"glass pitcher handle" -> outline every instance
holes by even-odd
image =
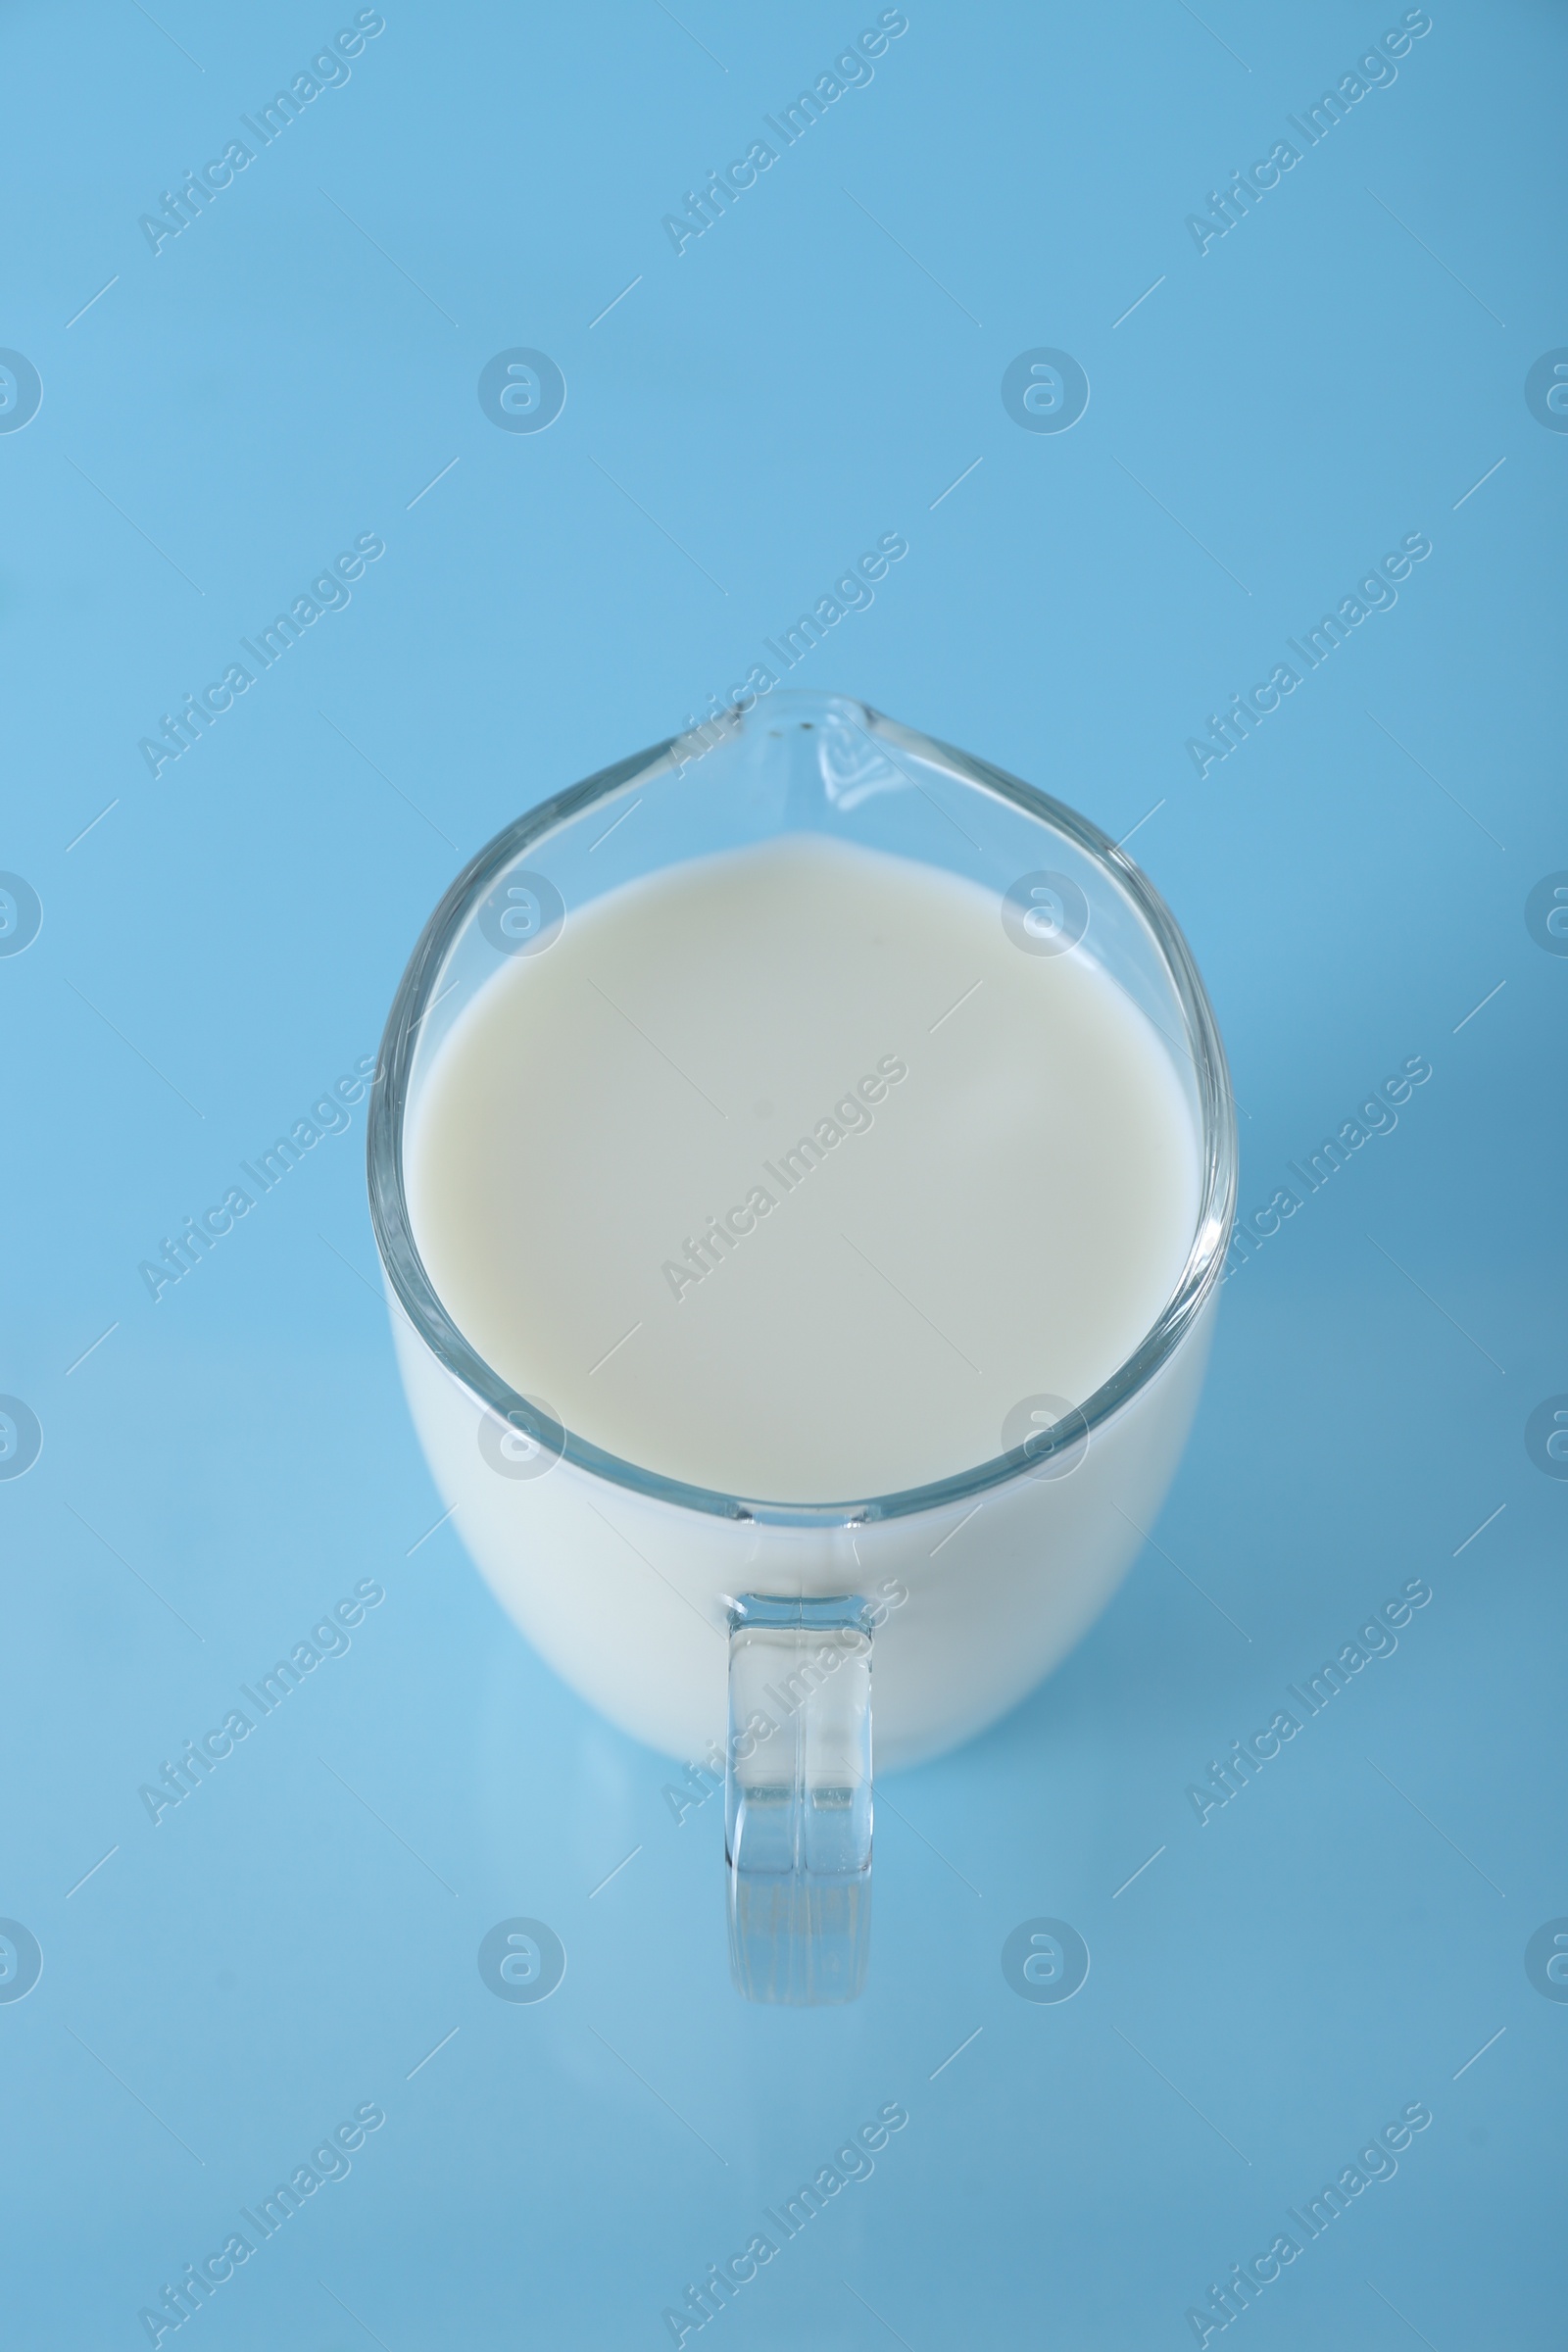
[[[806,1600],[746,1594],[729,1605],[729,1734],[726,1750],[726,1852],[731,1967],[737,1989],[755,2001],[815,2006],[854,2000],[862,1988],[868,1953],[872,1827],[870,1669],[873,1605],[857,1595]]]

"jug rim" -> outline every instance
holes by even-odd
[[[524,811],[480,848],[452,882],[424,926],[393,999],[378,1056],[368,1121],[367,1169],[372,1225],[387,1286],[419,1340],[481,1411],[523,1431],[552,1455],[622,1489],[696,1512],[785,1527],[849,1527],[949,1508],[1048,1469],[1054,1455],[1081,1446],[1149,1386],[1199,1323],[1220,1281],[1237,1206],[1238,1148],[1234,1101],[1217,1022],[1191,950],[1171,911],[1149,878],[1092,819],[1004,769],[888,717],[847,692],[780,687],[754,710],[848,713],[872,739],[949,770],[957,782],[996,794],[1070,842],[1123,893],[1151,934],[1181,1009],[1197,1082],[1200,1196],[1192,1243],[1174,1289],[1138,1346],[1073,1413],[1046,1432],[961,1472],[891,1493],[802,1502],[734,1494],[675,1478],[618,1457],[556,1422],[501,1377],[461,1333],[425,1269],[413,1232],[403,1168],[404,1117],[416,1039],[450,950],[480,903],[520,854],[599,801],[662,772],[677,772],[743,728],[750,713],[733,706],[717,717],[612,764]]]

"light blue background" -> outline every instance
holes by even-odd
[[[388,10],[355,68],[155,259],[136,223],[355,13],[96,0],[5,10],[4,342],[42,373],[40,414],[0,443],[6,704],[1,860],[41,895],[43,931],[0,971],[6,1072],[4,1389],[41,1417],[42,1458],[1,1493],[5,1833],[0,1906],[41,1940],[42,1981],[0,2014],[5,2338],[46,2352],[146,2342],[136,2315],[365,2100],[388,2122],[202,2317],[206,2349],[661,2344],[661,2314],[889,2099],[910,2124],[704,2335],[742,2347],[1179,2346],[1187,2311],[1412,2100],[1434,2124],[1236,2325],[1264,2348],[1560,2342],[1568,2018],[1525,1978],[1528,1935],[1568,1908],[1562,1835],[1563,1485],[1527,1458],[1526,1415],[1568,1382],[1563,1335],[1561,1049],[1568,967],[1526,933],[1527,891],[1568,859],[1557,708],[1567,444],[1526,410],[1526,368],[1560,343],[1563,19],[1545,4],[1442,5],[1398,71],[1201,259],[1183,220],[1400,17],[1400,9],[910,4],[908,32],[714,228],[676,257],[659,223],[878,13],[806,0],[765,25],[719,0]],[[442,1528],[395,1376],[363,1194],[363,1112],[156,1306],[135,1267],[375,1041],[417,928],[461,860],[529,803],[680,726],[886,530],[911,552],[800,670],[1001,762],[1125,833],[1178,914],[1212,991],[1234,1067],[1250,1210],[1406,1055],[1430,1057],[1431,1082],[1229,1285],[1199,1429],[1152,1545],[1077,1655],[991,1737],[881,1790],[871,1985],[847,2012],[752,2010],[727,1985],[717,1801],[674,1825],[662,1761],[591,1717],[531,1655]],[[206,1788],[154,1829],[135,1790],[361,1578],[387,1601]],[[1413,1575],[1435,1594],[1399,1642],[1231,1806],[1200,1826],[1183,1790]],[[1183,742],[1409,531],[1434,553],[1244,749],[1199,782]],[[152,781],[136,744],[363,531],[386,556],[200,744]],[[558,1930],[568,1974],[541,2007],[493,2000],[474,1968],[483,1932],[518,1912]],[[1065,2006],[1025,2004],[1000,1973],[1005,1935],[1037,1913],[1073,1922],[1094,1965]],[[549,352],[569,389],[549,432],[498,432],[474,395],[483,363],[514,344]],[[1023,433],[999,398],[1006,363],[1037,344],[1072,352],[1093,394],[1070,433]]]

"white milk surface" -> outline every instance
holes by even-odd
[[[684,863],[574,910],[550,949],[502,967],[451,1028],[420,1090],[405,1140],[413,1232],[432,1282],[471,1346],[510,1383],[602,1448],[656,1472],[756,1500],[835,1501],[918,1486],[995,1457],[1008,1411],[1032,1395],[1085,1399],[1139,1344],[1175,1287],[1195,1231],[1200,1172],[1194,1124],[1161,1038],[1083,947],[1055,956],[1024,954],[1004,933],[996,895],[917,863],[803,833]]]

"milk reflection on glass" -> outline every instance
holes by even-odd
[[[405,1378],[423,1444],[465,1542],[519,1625],[573,1687],[634,1736],[689,1759],[728,1735],[732,1919],[739,1981],[766,1998],[846,1998],[864,1970],[872,1657],[878,1765],[928,1757],[991,1723],[1048,1671],[1106,1600],[1157,1507],[1191,1419],[1232,1202],[1234,1146],[1217,1037],[1180,936],[1143,879],[1085,822],[1018,783],[838,698],[775,695],[714,741],[667,746],[533,812],[478,858],[432,919],[393,1011],[371,1130],[371,1184]]]

